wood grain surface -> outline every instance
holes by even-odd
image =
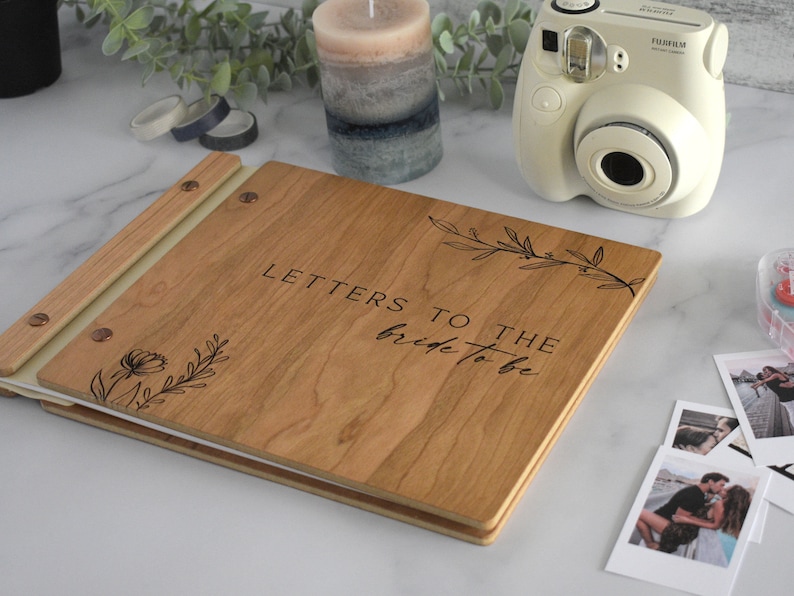
[[[662,256],[652,251],[271,161],[255,173],[39,372],[40,384],[76,398],[272,462],[400,508],[469,528],[480,539],[500,527],[653,283]],[[94,341],[92,333],[101,328],[112,330],[110,341]],[[258,201],[241,202],[243,193],[256,193]]]

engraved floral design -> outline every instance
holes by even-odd
[[[154,353],[138,349],[132,351],[123,357],[120,362],[122,369],[114,373],[113,377],[122,376],[125,380],[133,376],[143,376],[160,372],[165,368],[167,361],[164,356]]]
[[[207,354],[203,355],[200,349],[194,347],[195,359],[188,362],[186,366],[186,373],[175,378],[170,373],[160,385],[155,378],[151,384],[144,386],[145,378],[164,372],[168,365],[166,357],[158,353],[137,349],[128,352],[119,360],[119,368],[107,377],[102,369],[95,374],[91,382],[91,393],[100,402],[113,404],[140,411],[165,402],[168,395],[184,395],[187,389],[200,389],[206,387],[206,380],[215,375],[214,366],[229,359],[223,353],[223,348],[228,344],[228,340],[223,340],[215,333],[211,340],[206,341]],[[131,386],[128,382],[134,377],[140,377]]]
[[[455,225],[446,221],[429,217],[432,224],[441,231],[456,236],[462,240],[443,242],[454,249],[478,253],[471,260],[482,260],[499,253],[510,253],[532,262],[518,267],[523,270],[532,270],[560,266],[573,266],[578,269],[579,275],[602,282],[597,289],[626,289],[635,297],[635,286],[641,285],[646,279],[641,277],[626,281],[601,267],[604,256],[604,249],[600,245],[590,259],[579,251],[565,250],[570,257],[558,258],[551,252],[536,253],[528,235],[521,241],[516,231],[505,225],[505,231],[508,241],[498,241],[494,244],[482,240],[475,228],[470,228],[467,234],[461,233]]]

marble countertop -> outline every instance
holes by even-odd
[[[699,214],[680,220],[654,219],[608,210],[584,198],[556,204],[535,197],[520,177],[513,154],[510,106],[493,112],[483,97],[459,98],[452,92],[441,108],[445,157],[432,173],[399,187],[413,192],[655,249],[665,256],[658,281],[494,545],[479,547],[44,413],[36,402],[23,398],[0,399],[0,592],[11,594],[572,594],[669,594],[670,590],[603,571],[605,563],[657,446],[662,442],[676,399],[730,407],[711,355],[773,347],[756,326],[754,292],[756,263],[764,253],[794,244],[790,207],[794,178],[794,96],[728,85],[727,102],[731,116],[722,175],[711,203]],[[127,127],[130,117],[155,100],[178,91],[165,76],[140,87],[138,67],[101,55],[99,32],[86,31],[67,17],[61,20],[64,74],[53,86],[27,97],[0,101],[0,328],[5,329],[208,153],[196,142],[180,144],[168,135],[147,143],[134,140]],[[331,172],[331,160],[321,100],[308,91],[278,95],[254,109],[260,124],[260,140],[238,153],[247,166],[276,160]],[[733,593],[788,594],[793,579],[789,558],[794,518],[771,506],[762,544],[749,549]]]

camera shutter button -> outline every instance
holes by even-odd
[[[552,4],[552,8],[562,13],[573,14],[589,12],[597,8],[599,4],[599,0],[553,0]]]
[[[541,86],[534,91],[532,98],[532,104],[535,109],[545,112],[557,112],[562,106],[562,99],[560,95],[555,89],[545,86]]]

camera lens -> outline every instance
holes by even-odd
[[[623,152],[611,152],[604,156],[601,163],[601,167],[606,177],[613,182],[622,186],[633,186],[639,184],[644,178],[644,169],[641,163],[633,156]]]
[[[669,156],[656,136],[645,128],[636,124],[624,122],[613,122],[594,129],[582,137],[576,149],[576,161],[578,170],[587,184],[597,195],[610,203],[630,208],[647,207],[663,199],[673,184],[673,171]]]

